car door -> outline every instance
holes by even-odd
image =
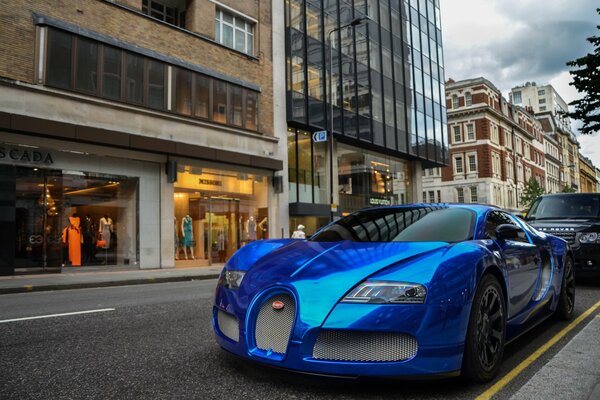
[[[540,253],[536,245],[532,243],[526,233],[513,217],[506,213],[494,210],[489,213],[486,218],[485,233],[486,238],[494,240],[505,263],[506,269],[508,275],[507,290],[508,288],[507,310],[508,318],[515,316],[524,310],[532,300],[534,295],[538,279],[541,262]],[[519,237],[515,239],[505,240],[498,239],[496,236],[496,228],[503,224],[509,224],[517,226],[520,230]]]

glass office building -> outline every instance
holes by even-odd
[[[395,188],[410,188],[410,169],[441,166],[447,164],[446,117],[442,45],[439,0],[286,0],[286,58],[288,140],[291,225],[306,222],[317,227],[330,218],[330,191],[334,192],[334,200],[341,214],[366,206],[403,203],[418,200],[405,193],[394,193]],[[348,148],[369,153],[363,159],[361,184],[353,188],[361,191],[362,203],[354,200],[345,204],[344,197],[349,187],[347,157]],[[334,131],[334,162],[327,160],[327,143],[312,142],[312,133],[321,130]],[[380,172],[390,173],[388,189],[371,193],[372,189],[381,186],[376,183]],[[334,174],[333,187],[329,186],[327,171],[333,165]],[[371,166],[365,160],[383,158]],[[372,171],[369,177],[364,176],[365,171]]]

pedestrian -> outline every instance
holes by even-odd
[[[297,226],[297,228],[292,234],[291,238],[298,239],[305,239],[306,237],[304,230],[305,229],[304,225],[301,224]]]

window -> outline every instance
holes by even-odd
[[[143,103],[143,90],[144,68],[144,58],[132,53],[125,53],[125,74],[124,78],[125,84],[125,100],[129,102],[141,104]]]
[[[213,110],[212,117],[213,121],[222,123],[226,123],[227,119],[226,113],[227,107],[227,83],[222,81],[213,81]]]
[[[472,239],[475,222],[475,213],[465,208],[442,208],[438,206],[429,206],[427,207],[404,207],[396,209],[375,209],[354,213],[341,219],[326,227],[317,234],[310,238],[311,241],[320,242],[332,242],[346,240],[357,242],[448,242],[452,243]],[[440,225],[446,229],[439,229]]]
[[[179,68],[175,69],[175,83],[174,85],[175,91],[174,95],[175,99],[175,111],[188,116],[192,115],[192,74],[190,71]]]
[[[65,32],[51,29],[49,33],[47,45],[47,58],[46,85],[64,89],[71,89],[71,85],[72,65],[71,61],[72,57],[72,35]]]
[[[456,187],[457,195],[457,201],[460,203],[464,203],[464,190],[462,187],[458,187],[457,189]]]
[[[152,60],[148,60],[147,67],[148,65],[148,106],[158,109],[164,109],[165,105],[165,66],[163,63]]]
[[[539,91],[538,89],[538,95],[540,96],[545,95],[545,91],[544,89],[540,89]]]
[[[472,105],[472,97],[471,93],[467,92],[465,94],[465,106],[467,106],[467,107]]]
[[[441,191],[439,190],[437,190],[437,202],[440,203],[441,203]]]
[[[475,140],[474,125],[472,124],[467,124],[466,127],[467,135],[467,139],[468,141],[472,141]]]
[[[457,143],[462,142],[462,136],[461,132],[460,125],[456,125],[453,127],[454,137],[454,142]]]
[[[497,143],[499,142],[498,126],[496,124],[492,124],[492,134],[491,136],[492,142]]]
[[[546,111],[547,107],[546,109],[546,106],[541,106],[539,107],[540,113],[542,111]]]
[[[463,159],[462,156],[458,156],[454,158],[455,164],[455,172],[456,174],[463,173],[464,171],[463,163]]]
[[[142,12],[152,17],[173,25],[184,27],[185,19],[185,12],[180,13],[177,8],[172,6],[168,6],[160,2],[151,0],[142,0]]]
[[[246,91],[245,108],[245,117],[244,128],[251,130],[258,130],[258,109],[259,105],[258,100],[258,93],[251,91]]]
[[[121,96],[120,92],[121,82],[121,60],[122,51],[112,47],[104,46],[103,69],[103,87],[102,95],[107,98],[119,100]]]
[[[422,194],[423,198],[423,201],[424,203],[428,201],[427,200],[426,194],[427,194],[424,190]]]
[[[544,104],[546,103],[546,99],[544,98],[540,98],[539,100],[539,104]]]
[[[512,93],[513,100],[513,104],[521,104],[522,100],[521,93],[520,91],[516,91]]]
[[[458,96],[454,95],[452,97],[452,108],[455,109],[459,108],[459,100]]]
[[[477,172],[477,166],[476,159],[476,155],[470,155],[468,156],[469,172]]]
[[[217,9],[216,13],[215,28],[215,40],[219,43],[236,50],[250,55],[254,55],[254,23],[250,22],[243,18],[221,9]]]
[[[209,118],[211,83],[211,79],[207,77],[200,75],[195,75],[195,90],[194,94],[195,98],[194,103],[194,114],[196,117],[208,119]]]
[[[242,126],[242,116],[243,96],[243,92],[242,88],[234,85],[228,85],[229,89],[229,102],[230,100],[229,113],[228,124],[236,126]]]
[[[87,92],[94,94],[97,92],[98,66],[98,44],[90,40],[82,38],[78,38],[77,43],[76,62],[75,85],[75,89],[80,91]]]
[[[429,196],[429,201],[430,203],[434,203],[435,201],[435,192],[433,190],[428,192]]]
[[[477,203],[478,201],[478,190],[476,186],[472,186],[470,189],[471,197],[471,202],[473,203]]]

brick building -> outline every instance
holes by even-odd
[[[596,169],[592,161],[588,158],[584,156],[579,153],[580,179],[580,188],[582,193],[590,193],[597,192],[597,184]]]
[[[274,128],[273,39],[273,11],[283,22],[283,4],[268,1],[200,0],[82,0],[75,2],[18,0],[0,3],[0,13],[4,16],[0,31],[0,178],[4,204],[0,221],[0,272],[6,274],[30,270],[56,271],[66,266],[105,264],[145,268],[203,265],[222,261],[247,242],[287,232],[287,213],[279,215],[280,190],[273,188],[287,154],[285,130]]]
[[[423,183],[423,201],[429,201],[486,203],[513,210],[521,210],[520,199],[525,183],[531,179],[537,179],[541,186],[546,186],[545,162],[545,146],[541,125],[528,110],[508,103],[497,88],[485,78],[476,78],[456,82],[451,80],[446,83],[446,103],[448,115],[449,166],[425,171]]]

